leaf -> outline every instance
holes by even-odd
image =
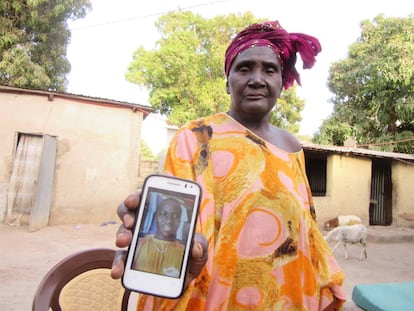
[[[332,93],[333,113],[323,123],[314,139],[317,142],[333,144],[341,144],[346,135],[356,136],[359,144],[382,142],[386,140],[395,140],[404,132],[410,131],[413,138],[414,128],[411,123],[414,118],[414,57],[414,15],[406,18],[386,18],[381,14],[371,21],[365,20],[361,22],[361,35],[349,48],[348,57],[331,64],[329,71],[328,86]],[[414,153],[414,145],[400,144],[392,144],[381,148],[401,152]]]
[[[66,76],[70,70],[70,64],[66,57],[66,48],[71,35],[66,20],[84,17],[87,10],[91,8],[90,0],[31,0],[25,1],[17,0],[1,1],[0,8],[0,84],[25,88],[58,91],[64,91],[66,87]]]
[[[149,89],[151,106],[157,111],[167,115],[169,124],[180,126],[190,120],[218,112],[227,111],[231,102],[225,88],[226,82],[224,72],[224,57],[226,48],[235,34],[247,25],[261,20],[256,18],[250,12],[242,15],[231,14],[226,16],[222,15],[207,19],[191,12],[172,12],[160,17],[156,23],[160,36],[155,49],[149,51],[140,46],[134,53],[133,58],[126,75],[128,81]],[[271,122],[277,125],[297,132],[301,118],[300,113],[304,106],[303,100],[297,97],[294,88],[290,92],[286,92],[277,104],[278,110],[272,115]]]

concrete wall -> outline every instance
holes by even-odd
[[[159,162],[157,161],[141,160],[140,162],[139,173],[138,184],[138,188],[141,189],[145,179],[148,175],[162,173],[162,171],[159,166]]]
[[[347,215],[352,214],[360,216],[365,224],[369,224],[369,208],[370,194],[371,172],[371,160],[368,158],[344,156],[346,155],[330,154],[327,159],[327,192],[325,197],[314,197],[314,201],[318,222],[322,223],[328,219],[341,215]]]
[[[369,225],[369,208],[371,185],[371,175],[372,163],[370,158],[332,154],[327,157],[327,192],[325,197],[314,197],[315,206],[318,222],[320,224],[329,219],[341,215],[345,215],[352,214],[360,216],[365,224]],[[414,165],[394,160],[393,160],[391,169],[392,183],[392,225],[414,227],[414,193],[413,189],[414,179]]]
[[[392,165],[392,169],[393,201],[393,224],[400,226],[414,227],[414,165],[398,161],[394,161]]]
[[[116,107],[109,105],[98,105],[88,101],[80,101],[55,96],[53,100],[49,101],[47,95],[8,93],[0,93],[1,112],[0,117],[0,190],[7,188],[11,172],[17,140],[17,133],[48,135],[56,136],[58,143],[54,190],[49,224],[76,223],[97,223],[116,219],[116,209],[119,203],[126,195],[135,191],[138,187],[141,127],[143,116],[142,112],[133,110],[129,107]],[[0,206],[0,214],[4,216],[5,206]],[[5,197],[0,192],[0,198]]]

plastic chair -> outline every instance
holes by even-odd
[[[116,250],[110,249],[100,248],[98,249],[92,249],[78,252],[65,258],[49,270],[40,283],[35,294],[32,306],[32,311],[44,311],[52,309],[53,311],[70,310],[74,310],[78,311],[85,310],[111,310],[116,311],[128,309],[128,303],[130,295],[130,291],[122,287],[120,280],[115,280],[111,278],[110,271]]]

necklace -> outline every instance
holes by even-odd
[[[159,242],[154,239],[154,245],[158,252],[162,254],[166,252],[167,251],[167,247],[166,246],[163,242]]]

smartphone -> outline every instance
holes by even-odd
[[[133,231],[133,238],[128,250],[125,270],[122,279],[123,286],[129,290],[167,298],[177,298],[183,294],[186,273],[188,265],[201,197],[201,188],[195,181],[161,175],[150,175],[145,179],[141,194],[140,206],[137,213]]]

